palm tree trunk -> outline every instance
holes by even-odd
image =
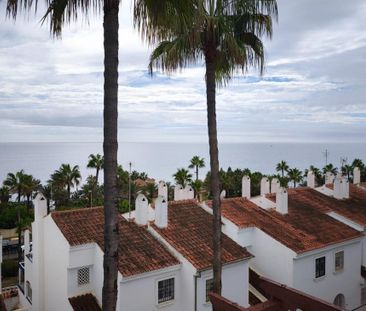
[[[213,198],[213,273],[214,277],[213,292],[221,295],[221,276],[222,272],[221,253],[221,213],[220,200],[219,177],[218,143],[217,136],[216,111],[216,107],[215,94],[216,90],[215,71],[215,65],[214,61],[209,60],[206,55],[206,82],[207,104],[208,130],[210,159],[211,181],[211,190]]]
[[[99,168],[97,166],[96,171],[96,185],[98,185],[99,172]]]
[[[68,199],[69,202],[71,194],[71,189],[70,184],[67,184],[67,187]]]
[[[198,179],[198,166],[196,166],[196,182]]]
[[[118,22],[119,0],[104,0],[104,51],[105,55],[104,66],[104,144],[103,144],[105,163],[104,172],[104,215],[105,219],[104,234],[104,278],[102,298],[103,311],[115,311],[116,307],[117,293],[118,259],[118,233],[117,210],[117,153],[118,145],[117,141],[118,123],[118,41],[118,30],[119,26]]]

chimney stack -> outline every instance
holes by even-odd
[[[335,178],[334,174],[330,172],[326,172],[325,177],[325,184],[332,184],[334,182]]]
[[[147,225],[148,221],[148,201],[146,197],[142,194],[139,194],[136,199],[135,204],[135,220],[138,225]]]
[[[162,196],[166,198],[167,200],[168,198],[168,189],[167,184],[163,181],[159,181],[158,186],[158,196]]]
[[[280,187],[278,191],[277,193],[276,191],[276,211],[282,214],[288,214],[288,192],[286,188]]]
[[[175,185],[174,190],[174,201],[177,201],[182,200],[183,192],[183,187],[180,185]]]
[[[343,199],[343,178],[339,176],[337,176],[334,181],[334,187],[333,194],[334,198],[339,199]]]
[[[361,174],[360,169],[359,167],[355,167],[353,171],[353,183],[357,185],[359,185],[361,181]]]
[[[272,178],[271,183],[271,193],[277,193],[279,191],[280,187],[280,183],[278,179],[276,178]]]
[[[342,188],[342,193],[343,199],[349,199],[349,182],[347,177],[343,177]]]
[[[249,199],[251,198],[251,181],[249,176],[243,176],[242,181],[242,197]]]
[[[34,207],[35,222],[36,221],[38,221],[42,219],[46,216],[47,216],[47,201],[44,196],[40,193],[38,193],[33,201]]]
[[[269,193],[270,193],[270,183],[268,177],[263,177],[261,180],[260,189],[260,193],[263,197],[264,196]]]
[[[308,170],[307,179],[307,186],[311,188],[315,188],[315,176],[314,172],[310,170],[309,172]]]
[[[157,227],[162,228],[167,228],[168,224],[168,203],[165,197],[159,195],[155,202],[155,223]]]
[[[194,199],[194,191],[192,187],[191,186],[187,186],[183,189],[184,191],[183,190],[184,195],[183,193],[183,198],[182,198],[183,200]]]

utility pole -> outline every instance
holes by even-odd
[[[129,220],[131,217],[131,170],[132,164],[133,163],[129,162],[129,170],[128,187],[128,195],[129,211]]]

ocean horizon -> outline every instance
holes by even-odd
[[[312,165],[321,168],[325,165],[325,150],[329,151],[328,163],[333,163],[336,167],[340,167],[341,158],[346,158],[350,163],[355,158],[359,158],[366,162],[366,145],[357,143],[220,143],[219,148],[220,167],[226,170],[228,167],[241,169],[248,168],[253,171],[259,171],[265,174],[272,174],[276,172],[275,168],[278,161],[285,160],[292,167],[296,167],[303,170]],[[61,142],[48,143],[38,142],[13,143],[12,142],[0,143],[0,184],[4,180],[9,172],[16,172],[22,169],[28,174],[32,174],[36,178],[45,183],[54,171],[59,168],[62,163],[68,163],[72,165],[79,165],[82,176],[82,181],[86,179],[88,175],[96,173],[93,169],[87,169],[88,156],[92,153],[103,153],[103,142]],[[135,142],[119,142],[118,161],[124,168],[128,170],[128,163],[132,162],[132,170],[143,171],[147,173],[149,177],[159,180],[172,181],[172,176],[178,168],[188,167],[190,159],[196,155],[204,158],[207,166],[200,170],[200,178],[203,179],[209,169],[209,155],[207,143],[195,143]]]

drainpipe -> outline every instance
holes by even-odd
[[[197,279],[200,278],[201,278],[201,272],[197,272],[194,276],[194,289],[195,293],[194,304],[194,311],[197,311]]]

